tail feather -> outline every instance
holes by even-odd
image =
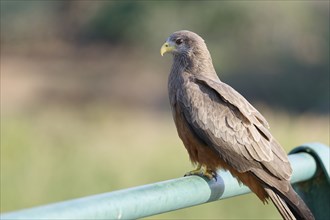
[[[290,185],[290,187],[289,192],[285,194],[285,195],[278,192],[274,192],[274,190],[269,188],[265,188],[266,191],[272,201],[276,207],[283,218],[283,219],[287,220],[298,219],[313,220],[315,219],[312,213],[305,203],[296,193]]]
[[[296,219],[294,215],[293,214],[290,209],[282,198],[272,190],[268,188],[265,188],[266,191],[270,198],[281,215],[283,219],[289,220],[290,219]]]

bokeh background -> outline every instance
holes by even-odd
[[[9,211],[146,184],[178,177],[192,169],[186,152],[176,133],[167,98],[167,79],[171,62],[170,56],[161,57],[158,50],[167,37],[176,30],[187,29],[199,33],[207,43],[220,78],[238,90],[264,114],[270,123],[273,134],[282,144],[286,151],[305,142],[322,142],[329,145],[329,1],[108,1],[1,1],[1,212]],[[272,205],[263,205],[253,194],[238,197],[152,217],[152,219],[206,219],[252,218],[271,219],[280,217]]]

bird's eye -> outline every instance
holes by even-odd
[[[183,42],[184,41],[180,38],[178,39],[174,42],[178,45],[182,44]]]

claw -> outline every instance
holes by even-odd
[[[206,165],[201,165],[199,164],[196,169],[186,173],[184,176],[196,175],[200,176],[204,176],[208,178],[210,180],[214,178],[216,180],[217,180],[217,176],[216,172],[212,171],[214,170],[208,169]]]

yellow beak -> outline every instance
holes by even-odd
[[[165,42],[162,46],[160,50],[160,53],[162,57],[165,53],[173,51],[175,48],[175,46],[170,44],[169,42]]]

